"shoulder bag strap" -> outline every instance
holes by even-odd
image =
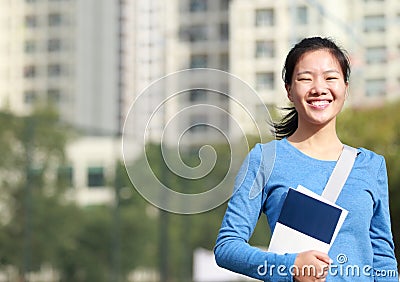
[[[322,197],[334,203],[337,199],[351,171],[354,164],[357,153],[357,149],[346,145],[344,145],[343,150],[331,175],[328,181],[322,194]]]

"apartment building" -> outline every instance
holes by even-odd
[[[175,54],[170,60],[168,71],[183,69],[208,68],[229,72],[229,10],[230,0],[224,0],[213,1],[207,0],[182,0],[177,2],[178,18],[176,25],[177,42],[180,47],[180,52]],[[208,142],[219,142],[224,139],[223,133],[229,133],[229,98],[227,94],[229,86],[229,80],[221,74],[221,79],[217,79],[218,75],[213,79],[209,77],[210,74],[205,73],[203,79],[201,74],[193,78],[192,84],[187,85],[192,89],[181,94],[179,101],[180,108],[191,107],[190,111],[179,127],[178,131],[187,132],[186,145]],[[214,105],[214,110],[203,105]]]
[[[400,55],[400,2],[396,0],[340,0],[333,2],[310,0],[168,0],[126,0],[122,1],[94,0],[16,0],[0,2],[0,107],[9,109],[19,114],[28,113],[38,103],[49,103],[58,108],[62,120],[73,125],[87,136],[68,147],[73,185],[82,190],[79,202],[88,203],[89,191],[97,191],[93,198],[105,200],[107,192],[99,192],[102,188],[109,189],[106,182],[91,182],[95,173],[100,179],[112,175],[114,159],[121,158],[120,137],[124,127],[130,151],[124,156],[131,161],[139,155],[144,142],[165,142],[174,145],[192,146],[221,141],[225,138],[221,132],[231,134],[233,117],[241,119],[241,113],[236,113],[231,101],[245,94],[232,90],[229,79],[212,80],[216,89],[224,89],[227,95],[209,89],[208,77],[195,77],[182,81],[176,81],[178,87],[166,87],[159,92],[149,90],[164,77],[183,70],[210,68],[231,73],[253,88],[260,96],[261,103],[245,105],[247,112],[258,120],[266,120],[264,106],[286,105],[286,97],[281,77],[281,70],[285,56],[293,44],[302,37],[315,35],[332,37],[348,50],[352,63],[349,105],[356,107],[375,105],[398,98],[400,83],[400,64],[396,63]],[[244,133],[252,133],[253,125],[248,124],[243,127]],[[134,111],[135,117],[124,126],[125,118]],[[219,111],[212,111],[200,105],[211,105]],[[253,122],[246,117],[244,123]]]
[[[134,132],[141,134],[145,133],[145,138],[154,142],[166,142],[174,146],[181,140],[180,145],[198,143],[199,137],[204,137],[208,140],[218,140],[222,137],[210,127],[204,125],[214,123],[218,127],[228,131],[228,122],[226,117],[216,116],[198,108],[192,107],[190,111],[184,111],[194,105],[212,104],[227,110],[229,102],[226,96],[204,90],[209,85],[208,81],[199,77],[184,81],[177,78],[172,79],[174,86],[166,87],[156,93],[152,90],[169,79],[164,77],[173,75],[177,72],[198,68],[211,68],[225,71],[229,70],[229,0],[170,0],[167,5],[165,1],[155,0],[144,1],[140,0],[136,2],[136,56],[135,67],[136,95],[142,95],[136,98],[136,117],[132,119],[131,123],[136,123]]]
[[[360,54],[354,62],[355,71],[354,76],[355,80],[353,84],[359,83],[360,87],[355,94],[357,98],[352,101],[355,107],[361,107],[365,104],[382,104],[382,101],[389,101],[399,99],[400,93],[398,90],[400,85],[400,65],[398,62],[400,58],[400,2],[393,0],[355,0],[352,8],[354,12],[352,20],[355,28],[353,33],[357,35],[358,48],[353,51]]]
[[[177,136],[187,134],[186,143],[217,135],[204,125],[218,119],[217,127],[229,128],[227,118],[202,111],[189,114],[183,118],[176,113],[194,104],[216,104],[228,110],[228,100],[225,96],[205,91],[185,91],[175,99],[166,100],[169,91],[147,95],[146,90],[151,84],[166,75],[191,68],[213,68],[227,71],[229,62],[229,1],[191,0],[173,1],[151,0],[119,1],[97,0],[18,0],[0,2],[0,58],[3,63],[0,67],[0,106],[22,115],[28,113],[38,104],[52,104],[60,113],[61,120],[77,128],[84,136],[69,145],[67,151],[70,161],[69,171],[72,186],[76,188],[78,203],[104,202],[112,194],[105,177],[112,177],[114,159],[121,159],[120,144],[124,122],[132,104],[142,95],[142,103],[132,123],[125,126],[128,136],[128,142],[131,149],[125,157],[130,160],[136,158],[144,141],[160,142],[166,130],[171,144],[176,145]],[[198,81],[190,87],[199,87]]]
[[[95,0],[14,0],[12,1],[0,1],[0,76],[0,107],[22,115],[28,114],[38,105],[49,104],[58,110],[61,121],[69,124],[76,128],[84,137],[69,144],[66,150],[71,163],[66,169],[71,179],[71,185],[76,193],[74,199],[83,204],[110,201],[112,192],[106,177],[112,177],[115,160],[120,158],[120,139],[114,140],[121,133],[123,118],[123,103],[130,98],[124,96],[130,92],[128,78],[120,75],[129,61],[124,58],[132,53],[124,53],[123,47],[129,40],[130,34],[123,33],[122,28],[131,23],[122,15],[123,5],[120,1]]]
[[[287,100],[281,76],[281,72],[285,57],[288,52],[295,42],[304,37],[313,36],[320,36],[331,37],[348,51],[352,65],[352,73],[350,83],[350,94],[348,106],[359,107],[375,106],[391,100],[400,98],[400,92],[396,91],[400,85],[400,66],[396,59],[400,57],[399,24],[400,2],[389,0],[359,0],[327,2],[312,0],[289,0],[285,1],[259,0],[252,1],[240,0],[233,0],[230,12],[230,27],[231,31],[230,48],[230,71],[252,85],[261,97],[265,105],[272,107],[276,105],[283,106],[287,105]],[[265,112],[261,110],[264,106],[258,105],[251,109],[257,119],[265,119]]]
[[[102,135],[119,131],[118,113],[120,105],[120,95],[118,87],[119,67],[120,17],[118,16],[119,6],[118,1],[33,0],[17,0],[15,1],[1,1],[1,43],[0,56],[3,63],[1,67],[2,75],[0,86],[0,106],[8,108],[20,114],[28,113],[36,104],[49,103],[58,109],[62,120],[75,126],[83,131],[91,134]]]

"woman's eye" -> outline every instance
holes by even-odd
[[[335,80],[339,78],[336,77],[328,77],[327,80]]]
[[[308,78],[300,78],[297,80],[302,81],[309,81],[312,79]]]

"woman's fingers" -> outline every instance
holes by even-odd
[[[328,255],[328,254],[322,252],[316,251],[312,251],[315,256],[320,260],[325,262],[326,264],[330,265],[332,262],[332,258],[331,260],[329,256]]]
[[[329,272],[329,267],[332,261],[327,254],[317,251],[306,251],[308,252],[299,253],[295,260],[295,264],[297,273],[294,275],[295,281],[325,281],[327,276]]]

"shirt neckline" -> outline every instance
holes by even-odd
[[[286,139],[288,138],[283,138],[282,140],[283,142],[292,152],[301,157],[309,160],[322,163],[333,164],[337,163],[337,160],[328,160],[318,159],[310,156],[304,153],[293,145]]]

